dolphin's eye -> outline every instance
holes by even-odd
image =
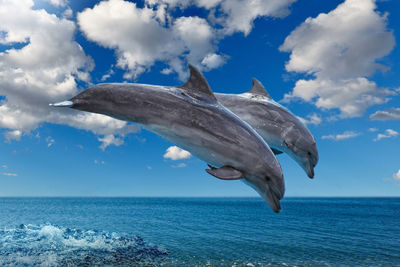
[[[309,151],[307,152],[308,156],[311,156],[313,154]]]
[[[267,182],[271,180],[268,176],[265,176],[265,178]]]

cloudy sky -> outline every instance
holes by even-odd
[[[382,1],[366,0],[188,0],[144,0],[138,1],[116,0],[99,1],[85,0],[0,0],[0,196],[257,196],[254,191],[239,181],[221,181],[205,173],[206,164],[170,143],[138,126],[104,116],[63,109],[51,109],[47,103],[65,100],[95,84],[105,82],[134,82],[165,85],[181,85],[188,76],[187,62],[197,66],[205,75],[213,91],[236,94],[250,90],[252,77],[259,79],[266,87],[272,97],[288,108],[305,122],[316,138],[320,156],[314,180],[310,180],[299,166],[285,154],[279,156],[286,182],[286,196],[400,196],[400,161],[398,156],[400,136],[400,50],[398,46],[400,29],[400,2],[395,0]]]

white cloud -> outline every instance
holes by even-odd
[[[114,71],[111,67],[110,70],[105,74],[101,77],[101,81],[103,82],[110,78],[113,74],[114,75],[115,72]]]
[[[193,62],[194,64],[198,64],[214,50],[212,42],[214,35],[213,29],[208,23],[205,19],[197,17],[179,17],[174,21],[173,26],[173,32],[175,36],[183,41],[182,47],[189,52],[187,59],[189,62]],[[180,54],[184,52],[185,51],[180,51]]]
[[[162,6],[168,6],[169,9],[179,8],[184,9],[192,5],[210,10],[209,18],[214,24],[218,24],[222,29],[221,33],[224,35],[230,35],[236,32],[241,32],[247,35],[252,31],[254,20],[260,17],[266,17],[283,18],[290,14],[289,6],[297,0],[190,0],[186,1],[176,0],[148,0],[144,1],[151,7]]]
[[[46,142],[48,147],[52,146],[55,142],[55,140],[50,136],[49,135],[46,139]]]
[[[184,9],[192,5],[204,8],[207,10],[211,10],[210,16],[213,23],[219,24],[222,28],[222,33],[225,35],[230,35],[236,32],[241,32],[247,35],[252,31],[254,20],[260,17],[269,17],[280,18],[285,17],[290,14],[289,6],[297,0],[191,0],[187,1],[171,0],[145,0],[149,5],[153,7],[157,5],[167,5],[170,9],[178,7]]]
[[[73,10],[71,8],[67,8],[62,14],[63,17],[66,18],[72,18],[73,16]]]
[[[317,125],[321,123],[322,121],[322,119],[318,114],[315,113],[307,115],[307,119],[297,116],[297,117],[300,121],[306,125],[313,124],[313,125]]]
[[[103,143],[98,147],[104,151],[109,145],[113,145],[118,146],[122,145],[124,143],[123,139],[119,138],[116,138],[113,134],[105,135],[105,136],[101,138],[98,138],[99,141]]]
[[[44,0],[46,1],[57,7],[64,7],[68,4],[68,0]]]
[[[393,175],[393,179],[400,182],[400,169],[394,174]]]
[[[11,176],[15,177],[19,175],[16,173],[3,173],[4,176]]]
[[[222,23],[224,27],[225,34],[231,34],[237,32],[243,32],[246,36],[250,33],[253,27],[253,22],[256,18],[265,16],[279,18],[285,17],[290,14],[288,7],[297,0],[226,0],[221,2],[221,9],[224,14],[223,18]]]
[[[288,7],[296,0],[254,0],[250,1],[238,0],[193,0],[189,1],[167,0],[146,0],[144,7],[140,8],[134,3],[122,0],[109,0],[100,2],[92,8],[88,8],[77,15],[78,23],[82,31],[89,40],[116,51],[117,61],[116,67],[126,70],[124,78],[129,79],[134,79],[147,70],[158,61],[165,62],[169,66],[163,70],[163,74],[177,73],[182,81],[187,78],[186,62],[188,61],[202,70],[217,68],[225,63],[226,57],[218,54],[216,46],[221,39],[235,32],[242,32],[246,35],[250,32],[253,26],[253,22],[256,18],[265,16],[274,17],[283,17],[289,14]],[[171,14],[175,8],[184,9],[192,5],[205,8],[209,13],[208,19],[192,16],[183,16],[175,18]]]
[[[202,65],[208,70],[217,68],[222,65],[225,64],[226,60],[223,56],[215,54],[216,53],[213,53],[206,55],[201,62]]]
[[[351,131],[346,131],[341,134],[331,135],[322,136],[321,138],[324,139],[328,139],[336,141],[339,141],[348,139],[356,137],[362,134],[357,132]]]
[[[292,93],[285,95],[286,99],[296,98],[299,97],[306,101],[312,101],[317,107],[330,109],[335,108],[339,109],[341,112],[340,117],[357,117],[362,115],[369,106],[386,103],[390,98],[385,97],[394,93],[386,89],[378,88],[375,83],[364,78],[360,78],[341,80],[336,81],[320,79],[312,80],[301,80],[297,81]]]
[[[213,8],[220,4],[223,1],[219,0],[195,0],[195,4],[200,7],[205,7],[203,8],[209,9]]]
[[[187,166],[187,164],[183,163],[178,163],[180,164],[171,165],[172,168],[183,168]]]
[[[387,129],[386,128],[385,133],[381,133],[377,135],[377,136],[374,140],[374,141],[378,141],[385,138],[393,138],[399,135],[400,134],[396,131],[391,129]]]
[[[145,71],[147,67],[153,65],[155,60],[165,60],[170,51],[175,54],[176,48],[172,46],[173,40],[167,29],[162,26],[156,18],[156,13],[153,9],[147,8],[137,8],[135,3],[119,0],[112,0],[101,2],[92,8],[88,8],[77,15],[77,18],[80,28],[89,40],[94,41],[107,48],[116,49],[118,61],[116,66],[126,70],[125,78],[133,78]]]
[[[375,132],[379,130],[378,128],[369,128],[368,131],[371,132]]]
[[[6,165],[2,165],[3,170],[4,169],[7,169],[9,167]]]
[[[21,0],[17,1],[3,0],[0,4],[0,32],[5,32],[0,37],[0,44],[12,45],[16,43],[22,44],[22,48],[10,48],[0,53],[0,96],[6,96],[0,103],[0,128],[6,129],[3,134],[8,142],[20,139],[22,135],[38,127],[45,122],[64,124],[86,130],[90,130],[98,134],[126,134],[137,130],[126,123],[114,120],[101,115],[95,117],[91,114],[74,112],[64,109],[49,108],[48,103],[68,99],[77,93],[77,81],[89,82],[90,78],[89,73],[94,66],[91,58],[86,56],[82,48],[74,39],[76,27],[73,21],[60,18],[43,10],[37,10],[33,9],[34,4],[32,0]],[[120,127],[113,128],[116,124]]]
[[[167,149],[165,154],[162,156],[166,159],[176,160],[187,159],[191,157],[191,156],[190,152],[187,151],[180,148],[176,146],[172,146]]]
[[[91,9],[86,9],[77,15],[79,26],[88,39],[96,42],[102,46],[116,50],[117,58],[117,67],[126,70],[124,77],[128,79],[134,79],[153,65],[157,61],[163,61],[169,65],[169,69],[177,72],[182,80],[186,78],[186,68],[184,63],[185,59],[200,67],[204,57],[215,52],[216,48],[213,44],[214,36],[214,30],[205,19],[197,17],[179,17],[167,25],[160,23],[158,10],[147,7],[139,8],[133,3],[121,0],[110,0],[101,2]]]
[[[321,13],[315,18],[308,18],[287,37],[280,49],[282,51],[291,52],[290,59],[286,64],[286,70],[289,71],[314,75],[316,79],[306,80],[302,79],[298,81],[290,94],[285,95],[286,99],[298,98],[314,103],[318,108],[335,109],[340,109],[340,117],[355,117],[363,115],[366,109],[371,106],[384,103],[388,101],[387,97],[396,93],[384,88],[379,88],[374,82],[370,81],[365,77],[372,75],[376,70],[386,70],[385,66],[375,61],[389,54],[396,43],[392,32],[387,30],[387,14],[380,14],[376,10],[375,0],[347,0],[335,9],[327,14]]]
[[[388,110],[377,111],[369,116],[370,120],[378,120],[382,121],[393,120],[400,120],[400,108],[392,108]]]
[[[22,135],[22,132],[19,130],[11,130],[9,131],[5,131],[3,134],[6,139],[6,142],[10,143],[13,140],[19,141]]]
[[[160,73],[165,75],[169,75],[169,74],[173,73],[173,70],[169,68],[164,68]]]

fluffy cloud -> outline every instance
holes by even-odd
[[[321,123],[322,121],[322,119],[318,114],[314,113],[313,114],[309,114],[307,117],[307,119],[301,117],[297,117],[300,121],[306,125],[312,124],[313,125],[317,125]]]
[[[177,160],[187,159],[191,157],[191,156],[190,152],[187,151],[180,148],[176,146],[172,146],[167,149],[165,154],[162,156],[166,159]]]
[[[102,138],[98,138],[99,141],[103,143],[100,145],[100,149],[104,150],[103,151],[110,145],[120,146],[121,145],[124,143],[123,139],[119,138],[116,138],[114,135],[111,134],[107,135]]]
[[[130,132],[134,132],[138,130],[124,122],[119,121],[100,115],[80,113],[64,109],[49,108],[48,103],[68,99],[78,92],[77,87],[77,81],[89,82],[90,78],[89,73],[93,67],[92,59],[86,55],[79,44],[73,40],[76,28],[74,22],[48,13],[44,10],[37,10],[33,9],[34,4],[32,0],[22,0],[18,1],[4,0],[0,2],[0,32],[5,33],[0,36],[0,44],[11,45],[19,43],[22,48],[11,48],[0,52],[0,95],[5,97],[0,102],[0,126],[7,141],[19,140],[22,135],[38,127],[45,122],[65,124],[102,135],[115,134],[124,135]]]
[[[393,179],[397,181],[400,181],[400,169],[394,174],[393,175]]]
[[[73,11],[69,6],[62,14],[63,17],[66,18],[72,18],[73,16]]]
[[[68,4],[68,0],[45,0],[48,2],[57,7],[64,7]]]
[[[49,135],[46,139],[46,142],[48,147],[52,146],[55,142],[55,140],[50,136]]]
[[[223,65],[225,63],[226,59],[226,58],[220,55],[214,54],[216,53],[212,53],[207,55],[203,58],[203,59],[201,63],[207,70],[213,69]]]
[[[172,168],[183,168],[187,166],[187,164],[183,163],[178,163],[180,164],[171,165]]]
[[[182,81],[187,78],[186,62],[188,61],[202,70],[208,70],[219,67],[225,63],[227,57],[217,53],[217,44],[220,39],[235,32],[242,32],[246,35],[251,31],[254,19],[264,16],[277,17],[283,17],[289,14],[288,7],[296,0],[254,0],[250,1],[238,0],[194,0],[190,1],[168,0],[146,0],[144,7],[140,8],[134,3],[122,0],[109,0],[101,2],[92,8],[88,8],[78,14],[77,18],[80,28],[87,38],[107,48],[115,49],[117,57],[117,67],[126,70],[124,77],[128,79],[134,79],[147,70],[158,61],[165,62],[169,66],[162,70],[163,74],[177,73]],[[184,9],[192,5],[210,10],[208,20],[194,16],[187,17],[183,16],[176,18],[170,15],[173,9],[178,8]],[[215,17],[216,12],[220,15]]]
[[[210,19],[214,24],[219,24],[222,28],[221,34],[228,35],[238,32],[241,32],[247,35],[252,31],[254,20],[260,17],[266,17],[283,18],[290,14],[289,6],[297,0],[191,0],[187,1],[179,0],[146,0],[146,2],[149,6],[153,7],[158,5],[163,7],[167,5],[170,9],[178,7],[184,9],[192,5],[210,10],[211,10]],[[219,16],[215,16],[217,12]]]
[[[212,43],[213,37],[213,29],[205,19],[197,17],[180,17],[168,25],[163,24],[166,18],[160,20],[160,14],[154,9],[148,7],[138,8],[135,3],[119,0],[111,0],[107,1],[103,1],[91,9],[86,9],[77,15],[79,26],[89,40],[94,41],[103,46],[108,48],[115,49],[117,54],[117,62],[116,66],[127,71],[124,77],[128,79],[134,79],[157,61],[162,61],[168,63],[171,69],[179,74],[181,79],[185,79],[186,69],[182,60],[187,59],[195,64],[200,65],[205,56],[216,51]],[[185,54],[185,58],[181,57]]]
[[[246,36],[250,33],[253,27],[253,21],[257,18],[266,16],[279,18],[286,17],[290,12],[288,8],[295,0],[230,0],[221,1],[221,9],[224,14],[223,18],[222,23],[224,27],[225,34],[231,34],[235,32],[243,32]],[[203,0],[198,2],[204,2]]]
[[[127,70],[126,78],[134,77],[144,72],[147,66],[151,66],[155,60],[164,60],[171,48],[173,55],[177,55],[173,51],[178,49],[172,46],[173,38],[157,19],[156,13],[153,9],[147,8],[137,8],[135,3],[119,0],[112,0],[101,2],[91,9],[87,8],[77,16],[78,24],[88,39],[94,41],[107,48],[116,49],[118,59],[117,66]]]
[[[382,121],[393,120],[400,120],[400,108],[392,108],[388,110],[378,111],[377,111],[369,116],[370,120],[378,120]]]
[[[19,130],[9,130],[4,132],[3,133],[4,137],[5,137],[7,142],[9,143],[13,140],[19,141],[22,135],[22,132]]]
[[[385,133],[381,133],[377,135],[377,136],[374,140],[374,141],[378,141],[385,138],[392,138],[397,136],[400,134],[396,131],[391,129],[387,129],[386,128]]]
[[[357,132],[351,131],[345,131],[345,132],[341,134],[331,135],[322,136],[322,139],[328,139],[336,141],[339,141],[348,139],[356,137],[362,134]]]
[[[388,54],[394,46],[395,40],[392,32],[386,29],[387,15],[375,11],[376,7],[374,0],[347,0],[335,9],[327,14],[322,13],[315,18],[308,18],[287,37],[280,49],[282,51],[291,52],[290,59],[285,66],[287,71],[302,73],[315,76],[315,79],[307,80],[299,80],[290,94],[285,95],[285,99],[300,98],[306,101],[315,103],[316,107],[331,109],[340,109],[340,117],[354,117],[361,116],[367,108],[373,105],[382,104],[388,101],[387,97],[396,93],[384,88],[379,88],[374,82],[370,81],[365,77],[373,74],[376,70],[383,70],[387,68],[375,61]]]

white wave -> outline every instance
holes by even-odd
[[[154,265],[154,262],[166,255],[167,252],[155,246],[145,243],[140,237],[123,235],[116,233],[112,233],[101,231],[72,229],[49,224],[36,226],[28,224],[13,228],[6,228],[0,231],[0,266],[51,266],[66,265],[73,266],[89,262],[89,265],[123,265],[147,264]]]

